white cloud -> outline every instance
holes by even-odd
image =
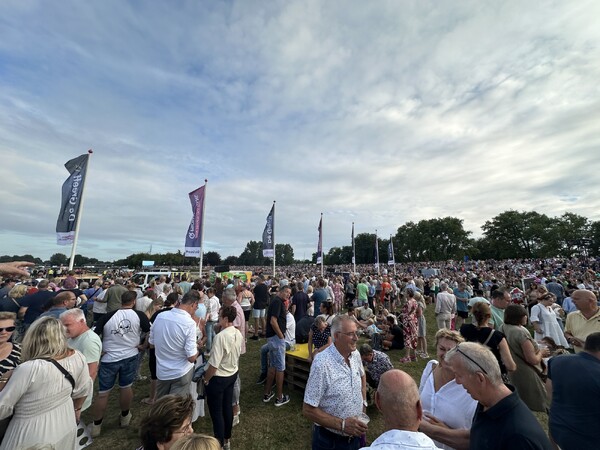
[[[506,209],[535,210],[554,216],[568,210],[599,220],[600,200],[596,171],[599,164],[600,64],[597,2],[523,4],[519,2],[320,2],[183,2],[175,9],[170,2],[62,2],[59,6],[34,1],[0,3],[0,127],[2,235],[0,253],[30,253],[46,257],[65,248],[54,246],[54,229],[67,160],[93,147],[79,252],[110,260],[141,250],[174,251],[181,248],[191,213],[187,194],[208,179],[206,247],[224,255],[239,254],[248,240],[259,240],[272,200],[277,199],[277,241],[291,243],[298,257],[315,251],[319,213],[324,212],[326,248],[348,244],[352,220],[359,233],[377,230],[385,236],[407,221],[446,216],[459,216],[476,236],[484,222]]]

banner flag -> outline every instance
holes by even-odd
[[[72,245],[74,241],[76,225],[78,220],[81,200],[81,196],[86,174],[89,155],[90,154],[86,153],[68,161],[64,166],[70,174],[63,184],[61,206],[56,226],[57,240],[57,245]]]
[[[266,224],[263,232],[262,239],[263,257],[267,257],[274,258],[274,209],[275,205],[273,205],[271,209],[269,214],[266,219]]]
[[[391,266],[395,265],[395,259],[393,245],[392,237],[390,234],[390,240],[388,246],[388,265],[392,265]]]
[[[354,265],[356,260],[355,255],[355,249],[354,230],[354,221],[352,224],[352,232],[351,236],[352,244],[352,262]]]
[[[203,225],[203,211],[205,196],[205,186],[201,186],[201,187],[189,193],[189,197],[192,208],[193,216],[185,238],[185,256],[195,257],[200,258],[202,229]]]
[[[317,254],[317,264],[321,264],[323,256],[322,251],[322,216],[319,223],[318,232],[319,230],[319,236]]]

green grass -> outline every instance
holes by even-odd
[[[290,394],[291,400],[287,405],[276,408],[273,401],[267,404],[262,403],[263,385],[254,384],[260,371],[259,348],[266,342],[262,339],[258,341],[248,340],[247,353],[240,358],[241,394],[241,407],[240,424],[233,429],[232,442],[232,449],[263,450],[278,449],[301,450],[310,449],[311,439],[311,424],[302,414],[303,393],[285,386],[283,391]],[[140,444],[138,437],[138,427],[140,420],[150,408],[140,403],[141,399],[147,396],[149,389],[149,381],[141,381],[134,384],[134,400],[132,408],[133,417],[130,427],[126,429],[119,428],[118,423],[119,410],[117,388],[112,391],[103,425],[102,433],[89,448],[94,449],[136,449]],[[412,376],[418,384],[427,361],[419,359],[414,363],[400,364],[401,351],[387,352],[395,367],[404,370]],[[371,442],[384,431],[382,418],[375,406],[369,406],[367,413],[371,419],[366,441]],[[433,313],[433,306],[426,309],[429,355],[435,357],[433,337],[437,330]],[[212,435],[212,426],[206,407],[206,417],[198,419],[194,425],[195,432]],[[547,416],[543,414],[536,414],[543,426],[547,430]],[[87,425],[91,420],[91,413],[88,409],[83,415],[83,419]],[[148,375],[147,361],[144,361],[144,374]]]

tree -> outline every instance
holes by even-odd
[[[203,262],[207,265],[213,266],[220,265],[221,263],[221,258],[220,254],[214,251],[210,251],[203,254]]]
[[[294,263],[294,253],[293,249],[290,244],[275,244],[276,265],[290,265]],[[262,245],[261,247],[261,256],[262,254]]]
[[[238,259],[238,264],[241,265],[253,266],[258,265],[269,265],[269,259],[262,256],[262,242],[256,241],[249,241],[246,245],[245,249],[240,255]]]
[[[566,212],[554,221],[551,231],[552,237],[546,256],[553,256],[560,255],[566,257],[570,257],[575,253],[579,252],[584,245],[585,241],[590,238],[591,225],[588,219],[574,213]]]
[[[228,256],[223,260],[223,264],[225,265],[234,266],[239,264],[238,261],[238,257],[236,256]]]
[[[548,243],[552,238],[552,221],[548,216],[534,212],[521,212],[510,210],[498,215],[485,223],[482,227],[485,237],[496,250],[494,258],[498,259],[517,258],[529,258],[542,257],[547,253]]]
[[[68,264],[69,260],[66,255],[65,255],[61,253],[56,253],[51,256],[49,261],[52,266],[59,266]]]
[[[333,265],[350,264],[352,260],[352,246],[344,246],[342,247],[335,247],[331,248],[325,257],[325,264],[329,265]]]

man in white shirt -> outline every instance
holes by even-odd
[[[434,450],[438,448],[428,436],[418,431],[423,415],[423,410],[420,400],[417,386],[413,378],[401,370],[394,369],[386,372],[382,375],[375,397],[375,403],[382,414],[386,431],[381,435],[368,447],[362,449],[395,450]]]
[[[151,329],[148,342],[155,350],[157,369],[157,398],[170,394],[179,395],[185,395],[189,394],[194,368],[194,363],[198,355],[196,328],[196,324],[192,317],[200,300],[199,292],[190,290],[182,299],[179,305],[168,311],[158,315]]]
[[[439,329],[445,328],[450,329],[452,315],[456,314],[457,309],[456,302],[456,296],[448,291],[448,284],[443,281],[440,285],[440,292],[436,295],[435,312],[436,320],[438,328]]]
[[[128,427],[132,417],[130,407],[133,397],[132,385],[134,381],[138,364],[138,355],[141,345],[142,333],[150,332],[150,323],[146,315],[134,309],[136,300],[136,292],[125,290],[120,299],[121,307],[117,310],[104,315],[98,322],[94,330],[97,334],[102,335],[103,347],[100,367],[98,372],[99,390],[93,406],[93,413],[94,421],[92,429],[92,437],[100,436],[103,417],[108,401],[108,397],[118,376],[120,391],[120,404],[121,410],[120,427]]]

